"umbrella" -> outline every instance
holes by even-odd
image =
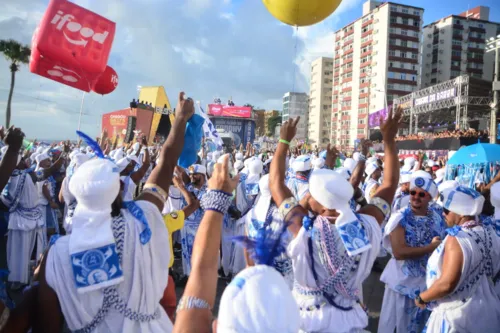
[[[478,143],[473,145],[467,146],[460,149],[448,160],[448,165],[463,165],[470,164],[485,163],[500,162],[500,145],[496,144],[482,143]]]

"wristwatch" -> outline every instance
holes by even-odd
[[[426,305],[428,303],[424,301],[420,296],[421,295],[417,295],[416,297],[416,301],[420,304],[422,305]]]

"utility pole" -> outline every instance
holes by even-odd
[[[492,87],[493,93],[493,104],[490,111],[490,143],[497,143],[497,116],[499,109],[500,105],[500,79],[499,81],[500,73],[500,34],[496,38],[492,37],[488,40],[486,48],[488,48],[486,52],[490,52],[495,51],[495,62],[494,60],[495,71],[493,83]]]

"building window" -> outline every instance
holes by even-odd
[[[396,56],[396,54],[395,50],[390,50],[389,52],[389,56]]]
[[[397,11],[397,6],[395,6],[391,5],[390,7],[390,11],[397,12],[398,10]]]
[[[358,120],[358,124],[365,124],[365,121],[367,121],[363,118],[359,119]]]
[[[452,45],[460,46],[462,45],[462,41],[453,39],[452,41]]]
[[[401,58],[407,58],[407,56],[405,52],[401,52],[400,55]]]
[[[397,18],[396,17],[392,17],[391,15],[390,22],[391,23],[397,23]]]
[[[392,78],[391,79],[395,77],[395,73],[393,72],[388,72],[388,78]]]
[[[402,80],[406,80],[406,74],[404,73],[399,73],[400,79]]]
[[[408,34],[407,30],[401,30],[401,35],[407,36]]]
[[[461,51],[456,50],[452,50],[452,57],[460,57],[461,55]]]
[[[407,18],[403,18],[402,21],[403,24],[408,25],[409,23],[408,19]]]
[[[409,12],[408,8],[402,8],[402,13],[409,13]]]
[[[408,47],[408,41],[402,40],[401,41],[401,46],[404,47]]]
[[[418,58],[418,54],[416,53],[412,53],[411,56],[412,59],[417,59]]]
[[[413,13],[413,15],[415,15],[419,16],[420,14],[421,13],[417,10],[414,10]]]
[[[419,37],[419,32],[417,31],[412,31],[412,36],[415,37]]]

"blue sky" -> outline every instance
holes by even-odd
[[[333,56],[332,32],[361,16],[363,0],[344,0],[335,13],[320,24],[296,30],[279,22],[269,14],[260,0],[77,0],[76,3],[116,22],[117,30],[109,62],[121,79],[118,88],[106,97],[90,93],[85,100],[82,130],[94,135],[98,133],[101,114],[125,107],[136,94],[137,86],[164,85],[169,98],[173,101],[180,89],[205,104],[217,96],[224,100],[231,96],[237,104],[249,103],[268,109],[281,109],[281,100],[284,93],[293,89],[308,92],[310,62],[321,55]],[[16,77],[12,122],[23,129],[29,137],[52,139],[74,138],[82,92],[30,73],[27,67],[23,67]],[[0,39],[11,38],[29,44],[34,30],[46,9],[48,0],[3,0],[0,15]],[[424,24],[429,23],[447,15],[456,14],[479,5],[490,6],[490,20],[500,22],[500,3],[496,0],[475,1],[455,0],[399,1],[424,8]],[[7,61],[0,58],[0,125],[3,121],[10,80]]]

